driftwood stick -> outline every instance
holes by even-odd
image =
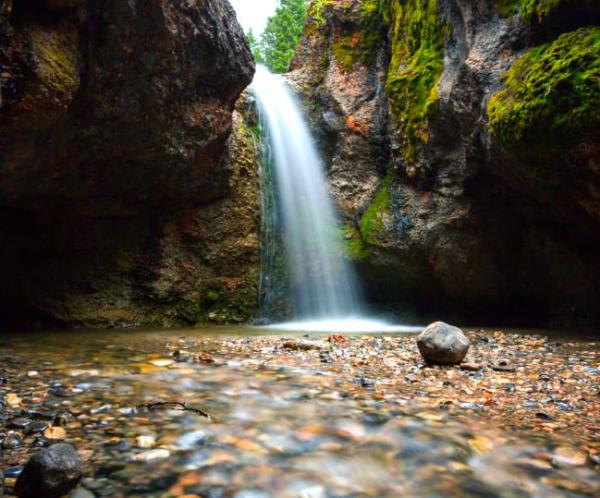
[[[171,409],[191,412],[204,417],[211,420],[210,414],[200,409],[187,406],[187,403],[182,401],[152,401],[150,402],[141,404],[137,406],[138,410],[144,409],[150,411],[161,409]]]

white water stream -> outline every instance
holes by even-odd
[[[293,306],[294,316],[298,321],[274,325],[274,329],[287,330],[367,332],[403,331],[412,330],[407,327],[398,327],[365,318],[359,289],[353,268],[344,258],[342,234],[333,204],[327,189],[327,179],[316,146],[295,97],[283,77],[271,74],[266,68],[259,66],[251,87],[258,102],[261,124],[264,129],[263,140],[268,140],[269,157],[267,166],[272,169],[274,196],[274,207],[281,218],[290,281],[289,285]],[[272,272],[271,264],[261,270]],[[267,281],[274,277],[267,275]]]

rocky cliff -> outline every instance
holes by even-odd
[[[257,269],[257,177],[252,134],[233,106],[255,70],[251,53],[228,0],[157,0],[124,2],[119,0],[0,0],[0,273],[0,322],[6,326],[115,326],[192,324],[204,321],[246,321],[255,313]]]
[[[348,255],[357,262],[369,299],[394,311],[413,312],[422,319],[435,316],[472,322],[584,326],[600,322],[600,113],[600,7],[597,1],[578,0],[313,0],[290,77],[303,97],[330,170],[332,190],[345,217]]]

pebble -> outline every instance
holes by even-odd
[[[6,397],[6,402],[9,407],[14,408],[19,407],[22,401],[20,397],[13,393],[9,393]]]
[[[478,371],[482,369],[484,365],[477,363],[463,363],[459,366],[462,370],[471,371]]]
[[[27,418],[20,417],[9,420],[8,424],[8,428],[25,430],[31,423],[32,425],[32,420]]]
[[[64,428],[57,426],[53,426],[48,428],[43,433],[45,438],[51,440],[64,440],[66,437],[66,432]]]
[[[165,449],[155,449],[157,450],[152,450],[137,454],[134,458],[136,461],[149,462],[168,458],[170,456],[170,452]]]
[[[166,358],[162,359],[158,359],[149,361],[151,365],[158,367],[166,367],[174,364],[176,362],[172,359],[169,359]]]
[[[573,448],[567,447],[558,447],[554,452],[552,459],[552,464],[556,466],[582,466],[586,465],[588,458],[587,452],[580,451]]]
[[[147,449],[154,447],[156,443],[156,437],[152,435],[141,435],[143,436],[138,436],[136,439],[136,445],[138,448]]]
[[[8,450],[14,449],[22,446],[23,444],[22,438],[18,435],[13,433],[8,433],[10,434],[6,435],[2,443],[2,448]]]
[[[23,470],[23,466],[14,466],[3,470],[3,476],[6,478],[16,478],[20,475]]]
[[[84,488],[76,488],[76,489],[70,492],[68,496],[70,498],[96,498],[96,495],[90,491]]]

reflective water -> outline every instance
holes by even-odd
[[[487,368],[474,372],[453,368],[429,368],[422,365],[412,337],[406,335],[294,338],[273,337],[270,330],[251,328],[210,328],[198,330],[139,332],[78,332],[37,335],[1,335],[0,340],[0,438],[21,433],[23,446],[1,451],[0,464],[8,476],[46,441],[40,434],[23,434],[9,422],[17,416],[50,423],[62,414],[67,441],[74,444],[87,461],[83,486],[95,496],[250,498],[464,497],[515,498],[567,498],[597,496],[600,486],[598,467],[600,408],[598,385],[599,343],[588,340],[576,342],[533,336],[470,332],[474,344],[469,360],[483,364],[507,357],[516,371],[500,372]],[[180,410],[183,405],[158,405],[175,401],[210,414],[211,422],[197,412]],[[8,495],[12,480],[6,479]]]

